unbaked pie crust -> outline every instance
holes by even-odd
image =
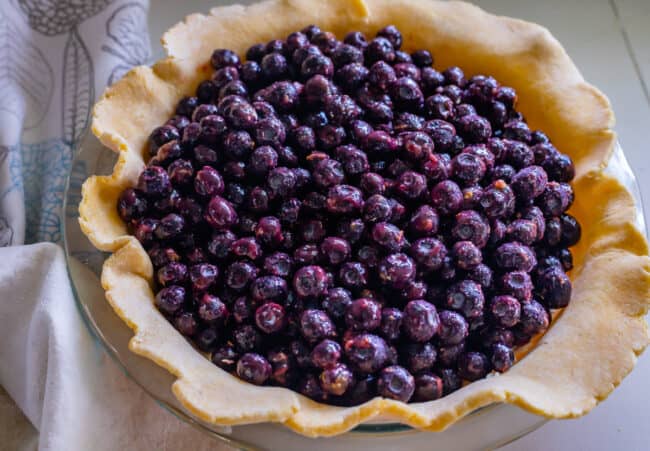
[[[112,176],[92,176],[84,183],[80,215],[81,228],[98,249],[112,253],[103,266],[102,281],[110,305],[134,332],[128,348],[165,368],[177,378],[171,389],[188,410],[202,420],[224,426],[268,421],[279,422],[306,436],[332,436],[378,416],[434,432],[445,428],[473,410],[495,402],[509,402],[534,413],[554,418],[568,418],[583,415],[605,398],[631,370],[650,339],[644,316],[650,302],[650,262],[645,238],[634,225],[636,210],[632,196],[617,180],[603,173],[615,145],[614,118],[607,98],[584,79],[561,46],[545,28],[524,21],[491,15],[470,4],[424,0],[271,0],[245,7],[239,5],[214,8],[209,15],[193,14],[167,32],[162,40],[168,56],[151,67],[138,66],[106,90],[94,109],[92,130],[102,143],[120,155]],[[545,131],[560,150],[570,155],[576,164],[575,203],[570,212],[583,224],[583,238],[573,250],[575,266],[571,274],[574,285],[572,300],[533,349],[508,372],[476,381],[440,400],[407,404],[378,397],[359,406],[345,408],[317,403],[287,388],[253,386],[216,367],[181,336],[154,306],[152,263],[143,248],[127,231],[115,208],[120,191],[134,185],[144,165],[148,132],[171,117],[179,99],[194,92],[198,83],[211,75],[209,58],[214,48],[230,48],[242,55],[251,44],[283,36],[312,23],[341,36],[352,29],[372,33],[389,23],[403,31],[406,50],[426,48],[435,56],[437,68],[458,65],[468,74],[488,74],[518,91],[518,107],[533,128]]]

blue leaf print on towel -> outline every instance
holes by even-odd
[[[144,6],[138,3],[127,3],[119,8],[111,15],[106,24],[108,36],[113,43],[101,46],[103,50],[122,60],[112,71],[108,81],[109,85],[118,80],[133,67],[150,62],[151,54],[149,36],[147,29],[147,12]]]
[[[65,46],[64,55],[62,97],[62,118],[63,140],[66,144],[74,148],[86,127],[94,98],[94,74],[92,61],[89,52],[75,27],[70,32]]]
[[[23,122],[23,128],[28,129],[38,126],[45,116],[53,95],[54,75],[51,67],[40,50],[29,42],[30,41],[19,28],[6,17],[0,13],[0,62],[0,99],[1,97],[0,109],[13,115]]]
[[[26,212],[26,230],[25,237],[26,244],[41,241],[61,242],[61,209],[63,201],[66,177],[72,161],[72,153],[71,148],[58,139],[56,139],[34,144],[21,144],[20,152],[16,152],[18,162],[11,162],[10,166],[19,166],[22,174],[22,183]]]

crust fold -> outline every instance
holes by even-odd
[[[266,421],[280,422],[306,436],[332,436],[378,416],[428,430],[442,430],[477,408],[496,402],[508,402],[549,418],[568,418],[585,414],[610,393],[632,369],[649,340],[645,316],[650,302],[650,265],[646,240],[634,226],[636,211],[632,196],[617,180],[603,173],[615,145],[614,118],[607,97],[585,81],[560,44],[543,27],[518,20],[491,15],[467,3],[426,0],[366,0],[321,2],[317,0],[270,0],[245,7],[239,5],[215,8],[207,15],[193,14],[167,32],[161,39],[169,56],[152,67],[138,67],[107,89],[94,108],[92,130],[105,146],[120,154],[112,176],[92,176],[84,183],[79,222],[83,231],[98,249],[114,253],[105,262],[101,280],[109,303],[134,332],[129,349],[156,362],[177,377],[171,389],[184,406],[202,420],[225,426]],[[391,22],[403,30],[407,49],[427,48],[435,55],[437,68],[457,64],[469,74],[488,73],[519,92],[519,107],[533,128],[545,130],[558,148],[572,156],[576,164],[576,202],[571,211],[583,225],[583,238],[575,249],[574,289],[572,301],[530,353],[506,373],[477,381],[442,399],[424,403],[406,404],[378,398],[351,409],[319,404],[287,389],[248,385],[213,365],[174,330],[153,305],[153,268],[141,245],[127,233],[114,205],[123,188],[134,185],[143,166],[148,132],[172,115],[177,100],[190,93],[211,73],[208,60],[213,48],[230,48],[242,54],[250,44],[285,35],[312,22],[339,35],[354,28],[371,33]]]

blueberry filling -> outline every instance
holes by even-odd
[[[401,32],[393,25],[381,29],[373,39],[352,31],[341,42],[332,34],[312,25],[285,38],[251,46],[243,58],[228,49],[215,49],[210,59],[214,75],[197,86],[196,94],[179,101],[173,118],[151,132],[148,148],[151,159],[134,186],[120,193],[116,211],[150,256],[155,269],[155,307],[219,367],[250,383],[287,387],[323,403],[353,406],[378,396],[406,402],[435,400],[493,372],[505,372],[515,363],[514,350],[549,328],[551,310],[568,306],[571,296],[571,247],[581,239],[581,225],[567,212],[575,198],[570,182],[576,172],[570,157],[559,152],[543,132],[530,129],[516,107],[517,93],[488,76],[467,77],[459,66],[437,71],[429,51],[403,52]]]

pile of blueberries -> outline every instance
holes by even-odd
[[[550,310],[568,306],[572,285],[565,272],[573,267],[569,248],[580,239],[580,224],[566,212],[573,202],[571,159],[557,150],[542,131],[531,131],[522,115],[515,110],[516,92],[486,75],[467,78],[458,66],[438,72],[428,51],[402,52],[402,36],[395,26],[384,27],[369,42],[361,32],[350,32],[342,41],[312,25],[285,38],[249,47],[245,63],[231,50],[217,49],[210,58],[214,76],[198,85],[195,95],[179,101],[175,116],[150,134],[150,160],[135,186],[122,192],[117,205],[119,214],[150,255],[157,274],[155,304],[171,323],[221,368],[249,382],[291,388],[317,401],[338,405],[357,405],[377,395],[406,402],[434,400],[494,371],[504,372],[514,364],[513,349],[549,328]]]

